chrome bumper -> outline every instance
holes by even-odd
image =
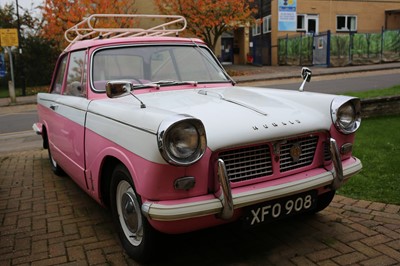
[[[211,195],[209,199],[186,203],[178,201],[176,204],[165,204],[147,201],[143,203],[142,208],[143,214],[150,219],[161,221],[172,221],[192,218],[210,215],[216,215],[222,219],[230,219],[233,215],[235,209],[256,204],[262,202],[299,193],[310,190],[328,186],[335,190],[341,186],[346,179],[360,171],[362,167],[361,161],[355,157],[353,163],[343,168],[340,158],[339,150],[335,140],[331,139],[330,144],[330,148],[334,169],[333,171],[327,171],[317,175],[311,176],[305,179],[269,187],[262,188],[235,194],[232,193],[224,162],[221,160],[218,161],[218,172],[220,188],[216,195]]]

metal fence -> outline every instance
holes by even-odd
[[[278,63],[281,65],[311,65],[315,64],[315,58],[317,53],[316,39],[326,34],[329,43],[322,48],[326,50],[326,60],[324,65],[331,66],[363,65],[368,64],[372,64],[384,62],[393,62],[400,61],[400,30],[383,30],[379,33],[351,33],[332,34],[329,32],[317,35],[302,34],[294,36],[287,36],[278,40]]]

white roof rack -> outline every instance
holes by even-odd
[[[93,39],[110,38],[132,37],[139,36],[156,36],[177,35],[186,28],[187,24],[186,20],[183,16],[175,15],[155,15],[133,14],[93,14],[83,20],[74,26],[68,29],[65,33],[65,38],[70,44],[66,49],[74,43],[81,40]],[[95,24],[101,20],[109,20],[111,19],[122,19],[129,20],[133,23],[138,23],[139,20],[143,21],[145,19],[149,20],[149,24],[156,19],[161,19],[168,22],[163,23],[146,29],[142,28],[125,28],[103,27],[105,28],[96,27],[93,23]]]

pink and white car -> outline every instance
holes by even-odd
[[[349,178],[361,170],[362,164],[352,153],[355,132],[360,126],[360,100],[352,97],[313,93],[303,91],[304,84],[312,75],[306,68],[303,72],[304,81],[299,91],[240,87],[228,76],[214,55],[201,40],[166,36],[183,30],[186,22],[181,16],[168,17],[170,22],[154,28],[99,29],[92,26],[93,21],[107,15],[93,15],[66,32],[67,39],[74,34],[71,44],[59,57],[49,91],[37,95],[39,122],[34,124],[34,130],[43,137],[43,146],[48,150],[51,167],[56,174],[66,173],[85,191],[101,204],[111,208],[123,247],[130,256],[139,260],[146,260],[152,251],[157,231],[172,234],[187,232],[236,221],[253,226],[288,217],[304,212],[317,212],[327,207],[333,199],[336,190]],[[136,19],[148,17],[136,15],[118,15]],[[184,27],[169,29],[174,22]]]

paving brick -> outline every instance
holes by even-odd
[[[97,249],[93,250],[89,250],[87,253],[87,257],[89,265],[102,264],[106,263],[106,258],[103,253],[101,249]]]
[[[292,258],[291,260],[295,265],[300,266],[311,266],[318,265],[316,264],[310,260],[305,257],[294,257],[296,258]]]
[[[344,208],[342,209],[346,210],[360,214],[370,214],[374,211],[372,210],[364,207],[360,207],[357,205],[346,205],[342,207]],[[367,215],[366,217],[368,217]]]
[[[400,263],[400,250],[396,250],[387,245],[386,245],[380,244],[382,245],[378,245],[374,246],[375,249],[388,256],[394,259],[399,261]]]
[[[332,248],[328,248],[323,250],[317,251],[311,254],[309,254],[306,256],[314,262],[322,261],[323,260],[330,259],[339,255],[341,254],[336,250]]]
[[[369,246],[373,246],[384,243],[391,241],[392,239],[384,235],[378,234],[377,235],[366,238],[360,241],[362,242]]]
[[[400,206],[396,205],[395,205],[390,204],[386,205],[384,212],[389,213],[396,214],[400,214]]]
[[[338,256],[332,259],[334,261],[338,264],[341,265],[354,265],[368,258],[363,254],[359,252],[353,252],[344,255]]]
[[[377,234],[377,232],[367,227],[366,227],[363,225],[355,223],[351,224],[348,226],[359,232],[367,236],[372,236]]]
[[[393,259],[385,255],[381,255],[381,256],[369,259],[361,262],[360,264],[364,266],[383,266],[396,265],[396,260]]]
[[[372,202],[369,207],[369,209],[377,211],[384,211],[386,207],[386,204],[377,202]]]
[[[49,248],[49,257],[56,257],[64,255],[66,255],[66,250],[65,246],[63,242],[59,243],[54,243],[50,245],[49,244],[48,250]]]
[[[349,247],[350,246],[356,250],[364,254],[368,257],[375,257],[380,255],[380,253],[378,251],[371,247],[366,245],[363,243],[359,241],[355,241],[350,243],[349,242]]]
[[[55,265],[59,265],[64,263],[68,261],[67,260],[66,256],[59,256],[61,257],[56,257],[52,258],[44,259],[37,261],[32,262],[31,266],[40,266]]]
[[[86,260],[86,256],[84,250],[85,249],[81,246],[75,246],[67,248],[67,252],[68,258],[69,261],[73,261]]]
[[[378,232],[385,235],[390,238],[393,239],[400,239],[400,233],[398,233],[384,226],[378,226],[374,229]]]
[[[366,237],[365,235],[357,231],[351,231],[353,232],[348,232],[339,234],[335,237],[340,241],[341,241],[345,243],[348,243],[353,241],[362,239]]]

